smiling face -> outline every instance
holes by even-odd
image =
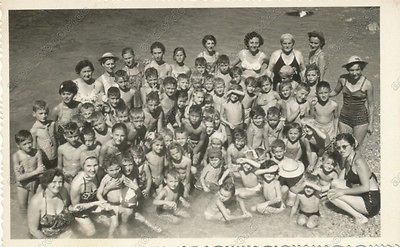
[[[288,132],[288,139],[292,142],[294,142],[298,140],[300,136],[300,133],[298,128],[291,128]]]
[[[214,50],[215,46],[215,42],[212,40],[207,40],[205,44],[204,45],[204,46],[209,53],[212,53]]]
[[[265,182],[270,182],[274,180],[276,175],[274,174],[276,173],[265,173],[264,175],[263,173],[263,178],[267,181]]]
[[[168,147],[173,141],[173,137],[171,135],[167,134],[165,136],[164,134],[164,138],[163,136],[165,146]]]
[[[118,122],[125,123],[129,122],[129,112],[127,111],[123,111],[125,112],[117,112],[117,114]]]
[[[321,43],[318,37],[310,37],[309,40],[309,44],[311,51],[315,51],[319,49],[320,47],[321,49]]]
[[[201,120],[201,115],[199,113],[195,112],[191,112],[189,115],[189,120],[192,125],[197,125]]]
[[[134,54],[133,54],[129,52],[127,53],[126,53],[122,55],[124,62],[127,67],[131,67],[133,66],[135,61],[134,62],[135,57]]]
[[[213,80],[205,80],[204,85],[203,84],[204,88],[208,91],[206,92],[211,92],[214,88],[214,84]]]
[[[190,85],[189,84],[189,80],[186,78],[179,78],[178,81],[178,85],[181,90],[186,90],[188,89]]]
[[[252,119],[255,126],[260,127],[263,125],[264,121],[264,117],[260,115],[254,115]]]
[[[54,194],[58,194],[63,186],[63,181],[64,183],[62,176],[55,176],[53,179],[53,181],[47,185],[47,190]]]
[[[163,61],[163,57],[164,53],[163,53],[161,48],[154,48],[152,51],[152,55],[154,60],[157,62],[159,62]]]
[[[149,100],[147,103],[147,107],[150,113],[156,112],[155,111],[159,105],[160,103],[156,101],[152,100]]]
[[[281,47],[283,52],[287,53],[286,54],[290,53],[293,49],[294,44],[292,40],[290,39],[284,39],[281,43]]]
[[[188,138],[186,133],[184,132],[182,133],[176,133],[175,138],[177,143],[181,145],[182,147],[186,145],[187,141],[187,137]]]
[[[209,136],[214,133],[214,123],[213,121],[211,122],[208,121],[204,122],[204,124],[206,128],[206,134]]]
[[[132,161],[123,161],[122,164],[122,169],[124,174],[126,175],[130,175],[132,173],[134,165]]]
[[[283,98],[288,99],[291,95],[292,91],[290,86],[284,86],[281,91],[281,96],[282,94]]]
[[[204,74],[206,70],[206,66],[202,65],[196,65],[196,69],[199,73],[203,75]]]
[[[61,94],[60,93],[63,103],[68,104],[73,100],[74,94],[70,92],[66,91],[62,91]]]
[[[220,63],[219,65],[219,69],[222,74],[224,74],[228,73],[229,69],[229,64],[227,63]]]
[[[103,132],[106,128],[106,124],[104,119],[99,119],[97,120],[93,123],[93,125],[94,129],[99,132]]]
[[[205,93],[198,91],[200,92],[196,92],[194,95],[194,99],[193,100],[195,104],[199,105],[203,104],[205,95],[203,94]]]
[[[106,70],[105,71],[109,73],[113,73],[115,68],[115,60],[112,58],[106,60],[102,63],[102,67]]]
[[[225,202],[229,200],[233,195],[231,192],[224,189],[220,189],[219,192],[219,199],[223,202]]]
[[[221,160],[220,158],[216,157],[210,157],[209,160],[209,164],[214,168],[218,168],[220,166]]]
[[[116,95],[111,95],[108,97],[108,101],[113,108],[117,107],[117,106],[120,101],[120,97],[119,97]]]
[[[302,89],[297,90],[295,96],[296,99],[298,103],[302,103],[306,102],[309,92],[307,90],[300,88]]]
[[[272,87],[272,83],[268,80],[264,80],[266,81],[263,81],[261,85],[261,89],[263,93],[267,93],[271,91]]]
[[[360,64],[356,63],[355,64],[351,65],[353,66],[347,67],[347,69],[349,73],[349,74],[353,80],[357,80],[361,77],[362,73],[362,70]]]
[[[317,95],[320,101],[325,102],[329,100],[329,96],[331,91],[329,88],[325,87],[320,87],[317,92]]]
[[[354,150],[354,148],[345,140],[338,140],[336,143],[336,148],[339,153],[343,158],[347,158]]]
[[[314,194],[315,190],[311,187],[310,186],[306,186],[304,189],[304,193],[308,196],[312,196],[310,195]]]
[[[170,175],[172,174],[167,174],[165,181],[165,182],[169,189],[172,189],[170,190],[174,191],[178,188],[179,182],[179,181],[178,177],[174,176]]]
[[[246,90],[248,94],[254,94],[255,93],[255,89],[256,89],[254,86],[249,84],[249,85],[246,86]]]
[[[176,161],[180,161],[182,159],[182,155],[181,151],[177,148],[172,148],[174,149],[170,149],[170,152],[169,150],[171,158]]]
[[[177,100],[177,107],[180,109],[184,109],[187,105],[188,101],[188,97],[179,97]]]
[[[129,78],[126,78],[126,79],[122,77],[118,77],[117,79],[116,77],[116,81],[120,89],[121,89],[125,91],[129,89],[131,84],[129,80],[125,80]]]
[[[114,141],[115,145],[120,145],[124,143],[126,139],[126,134],[124,130],[120,129],[115,129],[112,134],[112,138]]]
[[[245,146],[246,142],[245,138],[236,138],[234,141],[234,146],[239,150],[240,150]]]
[[[211,140],[211,147],[217,149],[221,149],[222,147],[222,141],[218,139],[215,138]]]
[[[174,93],[175,95],[177,89],[176,85],[172,84],[168,84],[164,86],[165,94],[170,97],[174,96]]]
[[[229,96],[229,100],[233,103],[237,102],[239,100],[239,96],[237,94],[233,93],[232,92]]]
[[[334,160],[330,158],[326,158],[323,163],[322,166],[323,168],[326,172],[330,172],[334,170]]]
[[[94,178],[96,175],[98,171],[99,167],[98,160],[94,158],[90,158],[85,161],[83,166],[83,170],[86,176],[91,177],[89,178]]]
[[[152,145],[152,150],[157,154],[161,154],[164,148],[164,142],[159,140],[156,140]]]
[[[214,93],[218,96],[222,96],[224,94],[225,86],[223,83],[220,83],[216,85],[214,91]]]
[[[253,53],[257,52],[260,46],[260,42],[258,37],[254,37],[248,41],[248,47],[249,51]]]
[[[24,151],[26,153],[30,153],[33,149],[33,139],[31,138],[29,138],[23,141],[18,144],[17,144],[20,150]]]
[[[274,157],[278,160],[282,160],[284,156],[285,150],[284,148],[280,147],[276,147],[272,149],[272,153]]]
[[[79,74],[80,78],[81,78],[85,81],[90,81],[92,78],[93,72],[91,68],[89,67],[91,66],[87,66],[83,68],[82,68]]]
[[[148,84],[150,88],[156,88],[158,85],[158,77],[156,76],[150,76],[146,78]]]
[[[86,109],[82,109],[81,111],[81,115],[82,115],[84,119],[89,119],[92,115],[94,112],[94,107],[90,107]]]

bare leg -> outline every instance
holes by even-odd
[[[26,190],[26,189],[21,187],[17,187],[17,192],[18,204],[20,208],[21,213],[25,215],[27,211],[28,202],[30,191]]]
[[[350,126],[342,122],[339,122],[338,125],[339,129],[339,133],[351,133],[353,132],[353,128]]]
[[[318,227],[319,217],[317,215],[314,215],[310,216],[307,222],[306,226],[311,229],[316,227],[317,225]]]
[[[81,232],[87,237],[92,237],[96,232],[95,226],[90,218],[83,218],[75,217],[75,219],[78,223],[79,232]]]
[[[353,216],[358,224],[363,224],[368,222],[368,219],[362,213],[367,214],[367,212],[365,208],[365,205],[361,197],[345,195],[335,199],[331,200],[330,201],[336,206]]]
[[[297,219],[297,224],[301,226],[303,226],[307,224],[307,217],[305,215],[301,214],[300,213]]]
[[[135,214],[135,219],[142,223],[143,223],[150,228],[156,232],[162,232],[162,230],[159,226],[155,225],[154,225],[148,221],[148,220],[144,218],[144,216],[137,212]]]
[[[114,235],[115,231],[117,228],[119,224],[118,216],[118,212],[117,214],[110,217],[110,226],[108,234],[109,239],[110,238],[114,238]]]
[[[239,197],[244,199],[255,195],[257,194],[257,191],[249,190],[246,188],[238,188],[236,191],[236,193]]]
[[[133,212],[133,210],[129,208],[123,208],[121,214],[121,223],[120,227],[121,235],[123,236],[127,236],[128,234],[128,226],[127,226],[129,219]]]
[[[365,125],[359,125],[354,127],[353,130],[354,136],[355,138],[358,142],[359,143],[358,148],[359,149],[362,145],[367,133],[368,129],[368,124],[363,124]]]

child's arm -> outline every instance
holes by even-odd
[[[268,152],[270,150],[269,143],[269,137],[268,139],[269,133],[269,128],[267,127],[268,123],[266,123],[263,128],[264,132],[263,130],[264,144],[265,150]],[[279,136],[278,137],[279,139]]]
[[[300,200],[299,202],[299,197],[297,194],[295,202],[291,210],[290,215],[290,219],[294,219],[293,218],[297,211],[299,206]]]
[[[99,160],[99,166],[102,167],[103,167],[103,163],[105,159],[107,152],[108,148],[106,143],[105,145],[102,145],[100,149]]]
[[[226,170],[225,170],[223,174],[219,180],[219,185],[222,185],[227,176],[230,174],[230,170],[228,169]]]
[[[61,145],[58,149],[58,153],[57,166],[58,169],[63,170],[63,153]]]
[[[30,132],[31,132],[33,140],[33,148],[39,149],[39,147],[37,145],[37,131],[36,127],[34,128],[32,128]]]
[[[252,129],[251,124],[247,129],[247,145],[252,148],[253,146],[253,140],[254,136],[253,127]]]
[[[105,179],[106,181],[105,176],[101,181],[99,187],[98,187],[96,195],[99,201],[105,201],[104,197],[103,196],[105,186],[106,182]]]
[[[166,196],[166,192],[163,188],[153,201],[153,204],[157,206],[160,206],[164,205],[169,206],[173,208],[177,208],[175,207],[177,206],[175,202],[171,201],[164,200]]]
[[[300,107],[298,106],[292,113],[292,106],[290,105],[288,105],[287,110],[287,120],[288,122],[292,122],[299,116],[300,112]]]
[[[207,192],[211,191],[210,190],[208,186],[207,186],[205,182],[205,178],[208,172],[208,166],[205,166],[202,171],[200,175],[200,182],[204,191]]]
[[[181,202],[183,206],[187,208],[190,207],[190,203],[183,197],[181,197],[183,196],[179,197],[179,201]]]
[[[191,158],[187,165],[186,170],[186,178],[184,182],[184,184],[190,184],[191,178],[191,169],[192,163]]]
[[[164,112],[161,108],[161,111],[157,121],[157,132],[161,131],[164,125]]]

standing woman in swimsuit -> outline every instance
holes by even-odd
[[[252,76],[254,77],[258,77],[262,75],[262,65],[268,63],[267,55],[263,52],[258,49],[262,46],[264,42],[263,36],[254,31],[246,34],[244,39],[244,43],[247,48],[240,51],[236,60],[232,64],[233,67],[239,64],[239,62],[243,70],[242,76],[245,78]]]
[[[68,192],[63,186],[64,178],[62,171],[58,169],[51,169],[46,171],[45,171],[40,179],[40,183],[43,189],[44,190],[35,194],[30,201],[28,208],[28,224],[29,230],[33,237],[38,239],[47,238],[68,238],[72,236],[72,232],[70,226],[73,221],[73,217],[68,210],[70,203]]]
[[[291,66],[295,70],[295,74],[293,76],[293,80],[300,83],[303,76],[304,78],[305,67],[303,55],[300,51],[293,49],[295,42],[294,35],[286,33],[282,35],[280,39],[281,49],[274,51],[271,55],[269,64],[266,73],[269,77],[273,78],[273,89],[277,91],[277,83],[281,82],[281,78],[279,74],[280,69],[285,65]]]
[[[98,159],[94,156],[88,156],[84,158],[82,170],[76,176],[71,183],[71,187],[70,191],[71,195],[71,203],[75,212],[74,216],[76,221],[77,221],[80,232],[84,234],[87,237],[93,236],[96,232],[96,230],[93,221],[96,216],[92,213],[97,207],[107,202],[103,201],[98,201],[96,196],[97,190],[101,180],[99,169],[99,164]],[[110,188],[106,188],[106,189],[110,190]]]
[[[100,81],[95,81],[92,77],[94,71],[94,67],[92,63],[88,60],[79,61],[75,68],[76,73],[80,76],[74,80],[78,88],[78,91],[75,97],[75,101],[76,100],[83,103],[88,102],[94,103],[96,99],[97,95],[104,93],[104,87]]]
[[[356,140],[350,133],[343,133],[336,136],[336,146],[337,150],[342,157],[344,168],[341,172],[338,179],[332,181],[331,188],[328,192],[328,199],[336,206],[345,211],[354,217],[356,223],[363,224],[368,222],[368,217],[372,217],[379,213],[380,209],[380,191],[376,176],[371,171],[363,157],[356,151]]]
[[[325,44],[325,40],[324,36],[322,32],[312,31],[313,32],[308,32],[310,51],[308,64],[314,64],[319,68],[320,74],[320,81],[323,81],[327,67],[327,64],[324,51],[321,49],[323,48]]]
[[[372,133],[373,127],[373,118],[374,100],[372,83],[361,74],[367,63],[357,56],[351,56],[347,63],[342,66],[349,72],[340,76],[335,89],[331,94],[331,96],[335,96],[342,92],[343,92],[343,104],[339,118],[339,133],[348,133],[352,132],[359,144],[361,146],[367,133]]]

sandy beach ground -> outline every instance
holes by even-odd
[[[374,33],[366,29],[367,25],[374,22],[379,23],[379,9],[359,8],[321,8],[307,9],[315,14],[302,18],[285,15],[285,12],[298,9],[196,9],[126,10],[10,11],[10,144],[12,154],[17,149],[12,137],[20,129],[30,129],[34,121],[31,114],[32,101],[43,98],[52,108],[59,103],[58,86],[62,81],[77,78],[74,69],[77,62],[85,58],[91,60],[95,65],[94,78],[103,73],[97,60],[103,53],[110,51],[119,55],[123,47],[130,46],[135,50],[138,59],[150,58],[149,48],[151,43],[158,40],[164,43],[167,48],[165,56],[167,62],[172,63],[172,50],[179,45],[185,47],[187,55],[186,65],[192,66],[197,55],[202,49],[201,39],[206,34],[214,34],[217,39],[217,49],[220,53],[229,55],[232,60],[239,50],[244,49],[243,38],[246,33],[254,30],[260,33],[266,41],[260,49],[268,54],[280,47],[279,38],[282,33],[291,33],[296,37],[295,49],[302,51],[304,56],[308,57],[308,46],[307,31],[318,30],[324,32],[327,44],[324,48],[329,60],[327,79],[334,88],[339,74],[346,73],[340,66],[352,55],[358,55],[366,59],[369,63],[363,74],[373,82],[375,91],[375,118],[373,134],[367,137],[362,152],[372,170],[380,177],[380,72],[379,31]],[[203,211],[212,195],[201,194],[197,191],[190,197],[192,217],[179,225],[169,225],[156,217],[154,208],[149,201],[144,204],[144,214],[151,220],[160,224],[165,231],[161,234],[152,233],[145,227],[132,222],[130,237],[134,238],[153,237],[232,237],[238,240],[253,237],[345,237],[352,236],[375,237],[380,236],[380,215],[373,218],[365,226],[355,227],[350,217],[341,214],[322,205],[320,226],[311,231],[289,222],[288,210],[279,215],[269,216],[256,215],[251,219],[228,224],[207,222],[203,216]],[[16,210],[11,210],[11,238],[27,238],[26,218]],[[11,183],[11,209],[17,209],[15,185]],[[245,203],[249,205],[262,199],[255,198]],[[341,106],[342,95],[335,98]],[[104,233],[100,232],[96,237],[105,237]]]

